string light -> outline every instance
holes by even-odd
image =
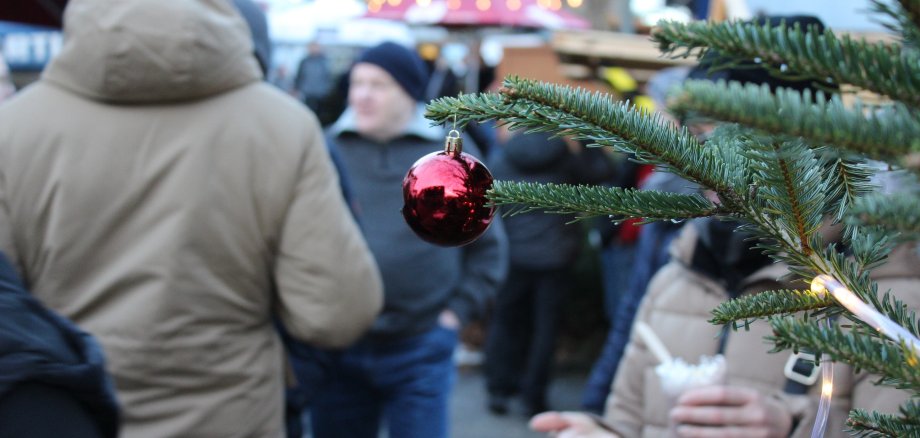
[[[522,5],[521,4],[520,0],[507,0],[506,3],[507,8],[511,11],[516,11],[520,9]]]
[[[549,8],[552,10],[556,11],[561,9],[562,5],[562,0],[550,0]]]
[[[491,1],[489,0],[476,0],[476,6],[480,11],[484,11],[488,10],[491,6]]]
[[[887,337],[897,342],[904,342],[913,353],[914,358],[920,354],[920,341],[908,331],[868,305],[834,278],[827,275],[819,275],[811,282],[811,291],[821,297],[825,296],[828,292],[842,305],[862,321],[868,324]]]
[[[456,10],[460,8],[461,6],[461,1],[459,0],[448,0],[447,5],[449,9]]]
[[[391,6],[395,7],[400,5],[402,0],[387,0],[387,3]]]
[[[538,0],[538,6],[539,6],[543,8],[549,8],[550,6],[551,0]]]
[[[826,354],[821,360],[820,367],[822,378],[821,394],[815,422],[812,431],[811,438],[823,438],[826,430],[831,401],[833,393],[834,379],[834,364]],[[831,321],[827,320],[826,325],[830,328]]]
[[[578,8],[583,5],[583,0],[567,0],[567,3],[569,7],[574,8]]]
[[[384,5],[384,0],[371,0],[368,4],[368,10],[373,13],[379,12],[381,10],[383,3]]]

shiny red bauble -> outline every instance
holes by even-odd
[[[404,206],[402,212],[406,221],[414,232],[424,240],[442,246],[460,246],[471,242],[483,234],[491,223],[495,210],[486,197],[486,192],[492,187],[493,177],[484,164],[471,155],[457,150],[431,152],[417,160],[409,170],[403,181]]]

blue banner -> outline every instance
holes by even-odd
[[[12,71],[33,71],[40,70],[60,51],[63,41],[63,34],[59,29],[4,21],[0,21],[0,51]]]

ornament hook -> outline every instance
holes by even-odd
[[[449,132],[445,140],[445,152],[451,155],[459,155],[462,151],[462,139],[459,132],[455,129],[449,130]]]

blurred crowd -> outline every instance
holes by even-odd
[[[320,44],[310,43],[292,78],[270,82],[271,50],[264,13],[250,1],[71,0],[64,17],[65,45],[37,82],[16,93],[0,61],[0,252],[0,306],[9,317],[0,322],[0,436],[59,437],[271,436],[362,437],[446,437],[449,429],[448,401],[455,381],[457,352],[480,348],[488,398],[482,402],[493,415],[508,415],[520,403],[536,430],[572,437],[737,436],[810,436],[820,392],[814,364],[799,355],[767,354],[767,326],[754,324],[748,334],[709,325],[709,309],[730,298],[791,286],[780,279],[787,269],[761,254],[736,223],[711,219],[643,224],[602,220],[571,225],[573,217],[532,212],[496,218],[482,238],[461,247],[439,247],[418,239],[401,218],[403,176],[419,157],[443,148],[447,130],[424,119],[425,103],[440,97],[495,89],[495,70],[478,62],[477,90],[467,90],[433,44],[410,48],[390,41],[357,53],[348,70],[335,72]],[[572,138],[514,131],[489,122],[464,126],[465,151],[481,158],[497,179],[540,183],[581,184],[713,196],[681,178],[606,148],[588,148]],[[593,251],[602,277],[603,330],[610,330],[585,387],[582,412],[554,412],[549,398],[563,307],[578,282],[577,262]],[[685,79],[732,80],[805,90],[808,84],[777,80],[748,68],[711,73],[706,59],[699,67],[663,69],[641,87],[629,77],[610,77],[610,93],[662,114],[661,123],[692,127],[704,140],[713,127],[664,115],[667,92]],[[672,355],[694,362],[720,354],[728,367],[717,381],[669,397],[654,370],[660,362],[636,324],[648,326]],[[849,408],[896,409],[906,394],[872,385],[874,378],[839,365],[828,436],[840,436]],[[874,275],[886,290],[909,291],[919,286],[917,251],[904,250]],[[479,346],[463,338],[475,325],[485,334]],[[820,25],[814,17],[786,17]]]

